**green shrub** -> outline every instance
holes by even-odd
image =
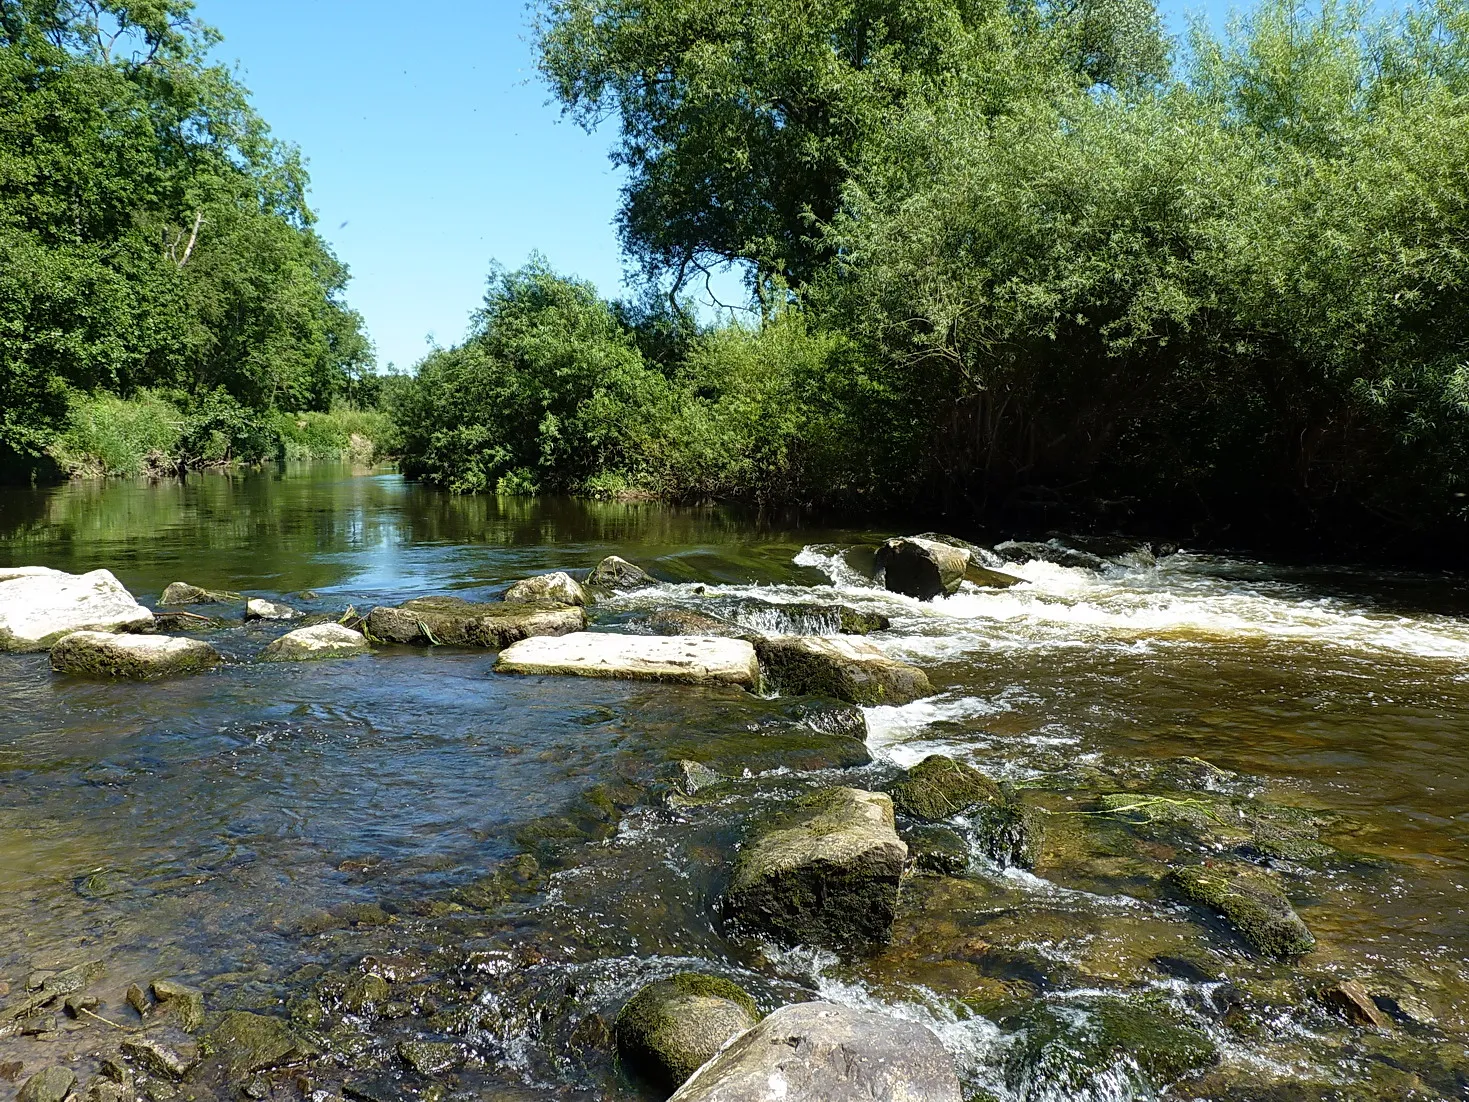
[[[272,416],[272,426],[280,441],[280,457],[288,461],[333,460],[369,463],[378,455],[386,453],[385,442],[391,430],[389,415],[377,410],[363,410],[337,404],[330,412],[276,413]]]
[[[472,336],[463,346],[433,353],[420,367],[416,383],[393,403],[393,412],[405,473],[461,493],[496,490],[506,475],[517,488],[531,485],[562,492],[578,489],[589,477],[613,470],[635,479],[643,466],[657,418],[655,412],[667,389],[667,379],[647,366],[629,330],[588,283],[560,277],[538,260],[516,272],[497,272]]]
[[[62,469],[73,477],[133,476],[172,469],[176,463],[186,418],[174,404],[146,391],[129,400],[104,393],[72,395],[64,426],[49,450]]]

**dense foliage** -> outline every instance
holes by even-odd
[[[613,116],[622,128],[615,157],[630,170],[621,226],[630,252],[674,305],[691,274],[723,262],[747,265],[759,321],[689,332],[649,356],[623,313],[584,301],[603,321],[595,333],[553,325],[569,342],[595,341],[596,355],[560,351],[574,371],[534,375],[535,405],[577,433],[531,448],[528,414],[497,424],[491,417],[530,395],[508,370],[515,356],[481,336],[445,356],[463,376],[453,411],[489,472],[463,479],[467,463],[417,447],[421,471],[460,488],[491,487],[512,466],[543,486],[625,483],[662,493],[930,507],[965,520],[1156,527],[1238,541],[1307,535],[1362,548],[1463,547],[1469,523],[1469,2],[1433,0],[1381,19],[1358,7],[1268,0],[1217,37],[1198,27],[1172,58],[1151,9],[1115,0],[1056,6],[959,0],[818,0],[793,7],[710,0],[551,0],[540,24],[545,73],[569,110],[587,122]]]
[[[120,412],[107,394],[131,401],[148,388],[168,389],[183,414],[221,433],[269,408],[322,409],[372,358],[356,315],[341,303],[347,274],[315,232],[305,198],[306,176],[296,152],[273,141],[232,76],[205,58],[215,35],[192,20],[190,0],[123,3],[118,0],[0,0],[0,459],[32,460],[55,445],[73,410]]]

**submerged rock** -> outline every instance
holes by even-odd
[[[1284,893],[1277,875],[1259,867],[1241,864],[1216,864],[1178,868],[1169,873],[1169,881],[1188,900],[1208,906],[1226,918],[1250,946],[1263,955],[1284,958],[1305,954],[1314,947],[1315,939],[1293,908]]]
[[[658,580],[641,568],[615,555],[604,558],[591,572],[587,581],[587,586],[615,591],[624,591],[651,587],[659,584]]]
[[[298,618],[301,614],[296,610],[286,605],[258,598],[250,598],[246,603],[245,620],[288,621]]]
[[[1200,844],[1218,849],[1233,848],[1255,854],[1287,860],[1303,861],[1328,856],[1334,849],[1320,840],[1320,827],[1332,817],[1321,812],[1198,791],[1183,793],[1117,793],[1100,796],[1099,806],[1146,835],[1172,840],[1169,836],[1181,834]]]
[[[76,675],[144,680],[153,680],[202,670],[217,664],[221,657],[214,648],[201,640],[155,635],[117,635],[105,632],[81,631],[66,636],[51,649],[51,666],[58,672]]]
[[[896,834],[891,800],[886,795],[850,788],[833,788],[808,797],[778,819],[755,828],[739,855],[724,902],[725,914],[735,926],[788,944],[847,950],[885,943],[890,938],[899,884],[907,858],[907,847]]]
[[[965,572],[965,580],[980,588],[1005,589],[1021,583],[1024,579],[1014,575],[971,561]]]
[[[75,1085],[77,1078],[75,1072],[68,1068],[53,1065],[33,1074],[20,1089],[16,1097],[18,1102],[62,1102]]]
[[[399,1057],[420,1076],[429,1077],[440,1075],[451,1070],[463,1062],[464,1056],[459,1046],[448,1042],[404,1041],[398,1045]]]
[[[745,639],[753,633],[748,629],[695,610],[672,608],[652,612],[642,623],[653,634],[663,636],[695,636]]]
[[[688,805],[699,792],[722,785],[725,778],[713,769],[697,761],[686,759],[681,759],[661,767],[649,793],[668,808]]]
[[[928,539],[915,537],[890,539],[879,547],[876,557],[876,567],[888,590],[928,601],[940,595],[950,595],[957,591],[970,564],[970,554],[963,549]]]
[[[382,606],[372,609],[366,622],[368,636],[385,642],[414,645],[441,645],[501,649],[521,640],[538,636],[554,636],[579,631],[587,625],[586,613],[581,607],[547,604],[472,603],[455,597],[437,596],[411,600],[398,607]]]
[[[620,1059],[648,1079],[669,1089],[677,1088],[736,1035],[756,1025],[759,1015],[751,996],[730,980],[687,972],[645,986],[621,1009],[613,1029]]]
[[[1318,993],[1318,997],[1323,1004],[1335,1011],[1352,1024],[1382,1030],[1389,1028],[1390,1020],[1378,1007],[1364,985],[1357,980],[1346,980],[1329,986]]]
[[[1095,571],[1100,571],[1105,568],[1107,562],[1098,555],[1067,547],[1055,540],[1043,543],[1030,541],[1006,541],[994,546],[993,553],[1007,562],[1020,563],[1031,561],[1041,561],[1065,567]]]
[[[222,603],[233,603],[242,600],[241,594],[221,591],[213,591],[182,582],[174,582],[167,586],[160,597],[159,604],[163,606]]]
[[[754,647],[745,640],[689,636],[674,637],[629,635],[617,633],[580,632],[553,638],[527,639],[503,650],[495,667],[501,673],[567,675],[670,682],[701,685],[729,685],[753,690],[759,684],[759,666]]]
[[[235,1075],[277,1067],[298,1058],[315,1054],[316,1049],[298,1036],[283,1018],[244,1011],[231,1011],[224,1014],[205,1041],[208,1052],[221,1058]]]
[[[162,979],[153,981],[152,987],[153,995],[160,1005],[172,1011],[180,1027],[187,1032],[193,1032],[204,1024],[204,998],[200,989],[172,980]]]
[[[40,567],[0,568],[0,651],[25,652],[46,650],[65,635],[79,631],[142,631],[153,626],[153,614],[137,602],[109,570],[97,570],[80,576]]]
[[[364,635],[342,624],[326,623],[298,629],[288,633],[271,642],[260,654],[261,661],[276,662],[350,657],[370,652],[370,647]]]
[[[756,650],[773,686],[782,693],[828,696],[859,705],[903,704],[932,694],[934,690],[925,673],[918,668],[889,657],[871,643],[849,638],[813,636],[780,636],[761,640],[756,643]]]
[[[513,604],[542,603],[546,602],[583,607],[588,603],[587,594],[581,585],[565,572],[554,572],[521,580],[512,585],[504,595],[503,602]]]
[[[738,1038],[711,1061],[703,1066],[672,1097],[671,1102],[751,1102],[771,1100],[863,1100],[867,1102],[960,1102],[961,1094],[953,1060],[933,1033],[921,1025],[883,1014],[819,1002],[784,1006]]]
[[[1187,1074],[1215,1063],[1219,1054],[1207,1037],[1159,1000],[1142,997],[1105,997],[1077,1004],[1037,1005],[1005,1024],[1023,1030],[1022,1041],[1011,1048],[1005,1063],[1005,1084],[1021,1098],[1062,1098],[1089,1097],[1099,1083],[1109,1083],[1108,1097],[1150,1098]]]
[[[747,632],[775,635],[865,635],[891,627],[890,619],[882,614],[864,612],[846,605],[807,603],[783,603],[746,598],[736,601],[726,614],[737,620]]]

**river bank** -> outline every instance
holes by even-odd
[[[811,725],[819,700],[719,688],[497,674],[492,650],[389,646],[344,663],[260,664],[257,655],[292,626],[189,606],[219,621],[196,633],[225,659],[211,672],[139,686],[57,676],[42,656],[4,656],[6,938],[0,968],[17,996],[31,974],[103,960],[96,1012],[135,1033],[172,1024],[168,1012],[144,1021],[126,998],[135,983],[153,1015],[152,980],[180,980],[202,992],[212,1031],[228,1010],[270,1014],[326,1052],[260,1075],[267,1093],[418,1097],[468,1090],[503,1098],[655,1096],[619,1070],[609,1031],[623,1003],[646,982],[702,970],[740,984],[764,1012],[814,996],[919,1021],[944,1040],[972,1098],[1141,1098],[1177,1079],[1168,1097],[1456,1097],[1463,1086],[1463,769],[1469,715],[1462,579],[1313,569],[1134,548],[1094,559],[1059,546],[1014,549],[1004,564],[1023,584],[923,602],[875,587],[861,553],[892,532],[771,526],[729,510],[551,500],[450,498],[383,476],[320,468],[289,475],[65,486],[0,498],[3,563],[111,570],[150,605],[173,580],[277,600],[323,618],[439,593],[492,601],[525,575],[584,571],[612,552],[651,570],[657,586],[599,596],[588,609],[594,631],[631,632],[656,615],[709,616],[751,632],[831,630],[779,610],[839,604],[890,623],[862,639],[927,673],[934,691],[913,703],[865,706],[862,754]],[[938,854],[904,878],[890,944],[856,956],[793,949],[731,934],[719,906],[754,823],[795,797],[836,786],[891,793],[908,770],[936,752],[975,767],[1044,821],[1029,868],[988,846],[982,822],[964,814],[930,825],[961,840],[946,860],[899,811],[909,849]],[[1260,955],[1232,926],[1170,888],[1169,870],[1203,861],[1248,863],[1276,874],[1317,944],[1286,962]],[[57,1032],[0,1040],[26,1074],[75,1052],[84,1080],[100,1074],[97,1052],[124,1034],[60,1012]],[[670,801],[665,769],[695,759],[722,778],[715,787]],[[1356,1025],[1322,994],[1357,980],[1386,1024]],[[445,1069],[419,1057],[453,1051]]]

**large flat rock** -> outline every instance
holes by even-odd
[[[45,651],[65,635],[82,630],[110,631],[145,630],[155,621],[151,612],[138,603],[109,570],[98,570],[82,575],[73,575],[43,567],[0,568],[0,651]]]
[[[760,660],[777,690],[786,694],[827,696],[859,705],[902,704],[933,694],[933,688],[925,672],[891,657],[867,641],[847,636],[774,636],[755,643]]]
[[[741,851],[724,902],[725,914],[738,929],[767,936],[785,944],[844,950],[882,944],[890,938],[900,883],[907,857],[907,847],[896,834],[892,801],[886,795],[858,789],[832,787],[782,811],[776,819],[755,826]]]
[[[151,680],[193,672],[213,666],[220,661],[220,655],[212,646],[201,640],[158,635],[128,635],[89,631],[79,631],[66,636],[51,649],[51,665],[56,671],[75,675],[143,680]]]
[[[558,604],[474,603],[453,597],[436,596],[411,600],[397,607],[379,606],[369,613],[366,623],[368,637],[387,642],[414,645],[442,645],[499,649],[529,637],[560,635],[581,630],[587,623],[585,611],[579,607]]]
[[[919,1024],[879,1013],[820,1002],[784,1006],[747,1031],[702,1067],[671,1097],[670,1102],[934,1102],[961,1102],[960,1088],[953,1060],[933,1032]]]
[[[753,689],[759,684],[759,664],[753,646],[745,640],[695,636],[643,636],[608,633],[580,632],[555,638],[527,639],[502,651],[495,669],[506,673],[567,675],[708,685],[729,685]]]

